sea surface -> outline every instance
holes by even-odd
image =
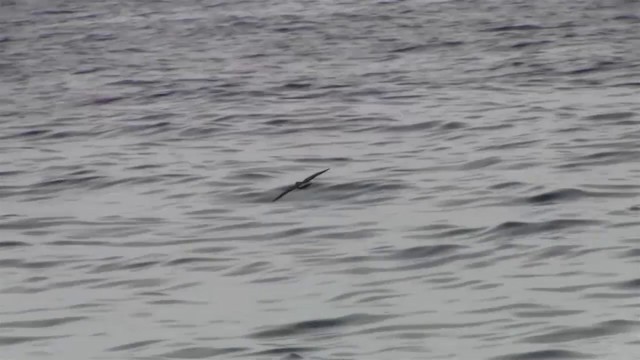
[[[521,1],[194,0],[172,1],[0,0],[0,360],[174,359],[379,360],[441,359],[504,360],[588,359],[638,360],[640,355],[640,1],[630,0]],[[291,184],[328,167],[309,187],[272,200]]]

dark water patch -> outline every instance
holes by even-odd
[[[501,306],[471,310],[464,311],[464,313],[475,314],[480,314],[501,313],[507,310],[530,309],[538,309],[545,308],[541,305],[532,303],[515,303]]]
[[[152,80],[130,79],[124,79],[122,80],[112,81],[105,84],[105,85],[110,86],[140,86],[144,88],[146,88],[149,86],[154,86],[160,83],[160,81],[156,80]]]
[[[564,256],[570,255],[572,251],[578,248],[577,246],[569,245],[559,245],[557,246],[551,246],[546,248],[542,250],[533,257],[537,260],[543,260],[553,258],[553,257]]]
[[[277,90],[287,91],[288,90],[307,90],[311,88],[312,88],[313,84],[312,83],[302,82],[291,82],[293,83],[288,83],[278,87]]]
[[[612,87],[628,87],[635,88],[640,87],[640,82],[625,82],[616,84],[609,85]]]
[[[635,23],[640,22],[640,16],[632,14],[625,14],[623,15],[618,15],[613,17],[612,20],[621,21],[629,21],[633,23]]]
[[[630,119],[638,115],[634,112],[613,112],[609,113],[603,113],[591,115],[584,118],[585,120],[596,121],[617,121]]]
[[[59,260],[55,261],[32,261],[32,262],[15,259],[4,259],[0,261],[0,267],[21,269],[44,269],[56,267],[62,265],[68,264],[70,262],[68,261]]]
[[[63,288],[74,287],[88,284],[97,283],[107,280],[104,278],[93,278],[89,279],[85,279],[73,280],[57,282],[53,283],[48,286],[49,289],[58,289]]]
[[[457,130],[462,129],[468,127],[468,124],[467,124],[463,122],[456,121],[452,121],[450,122],[444,123],[440,128],[444,130]]]
[[[393,333],[411,331],[434,331],[433,336],[442,336],[441,333],[443,330],[462,329],[476,327],[491,324],[504,323],[506,320],[488,320],[490,321],[458,323],[441,323],[419,324],[388,325],[375,327],[355,332],[354,334],[368,334],[385,333],[387,337]]]
[[[140,165],[129,167],[125,170],[141,170],[158,169],[166,167],[164,166],[166,165],[154,164],[142,164],[144,165]]]
[[[448,279],[453,283],[449,284],[436,286],[433,287],[436,289],[440,289],[442,290],[447,289],[470,288],[478,287],[473,285],[482,285],[482,281],[478,280],[461,281],[457,281],[457,279]],[[433,282],[433,280],[428,280],[429,283]]]
[[[106,67],[94,66],[86,66],[88,67],[83,67],[79,69],[72,72],[73,75],[91,74],[94,73],[110,69]]]
[[[502,160],[498,157],[489,157],[483,159],[475,160],[468,162],[464,164],[459,167],[460,170],[475,170],[487,167],[501,162]]]
[[[184,257],[186,258],[181,258],[173,260],[170,261],[165,264],[169,266],[174,266],[178,265],[198,263],[209,262],[211,262],[228,261],[233,259],[223,258],[214,258],[194,257]]]
[[[631,196],[633,195],[630,193],[596,192],[591,192],[573,188],[565,188],[542,193],[522,199],[519,201],[532,204],[540,204],[559,203],[568,201],[579,200],[585,198],[608,197],[614,197],[623,198]]]
[[[618,289],[629,290],[640,291],[640,278],[639,278],[631,280],[622,282],[621,282],[614,285],[611,287]]]
[[[588,284],[586,285],[570,285],[554,287],[536,287],[530,288],[530,290],[537,291],[546,292],[563,293],[580,292],[584,290],[606,286],[606,284]],[[558,274],[559,277],[562,274]]]
[[[428,232],[435,231],[439,231],[452,230],[457,228],[459,228],[455,225],[444,223],[435,223],[437,224],[433,224],[411,228],[411,231],[430,231]]]
[[[631,249],[626,251],[622,254],[619,256],[623,258],[636,257],[640,257],[640,248],[634,248],[636,249]]]
[[[334,297],[329,300],[330,301],[340,301],[345,300],[364,295],[375,294],[387,294],[391,292],[391,290],[383,289],[372,289],[368,290],[363,290],[351,291]]]
[[[328,164],[338,162],[351,162],[358,161],[351,158],[345,157],[311,157],[307,156],[305,157],[293,158],[292,161],[306,163],[317,163]]]
[[[17,133],[17,134],[3,136],[1,137],[0,138],[5,139],[10,139],[31,138],[42,138],[43,136],[51,133],[51,130],[39,129],[32,129],[34,130],[29,130]]]
[[[524,41],[516,43],[512,45],[511,44],[511,48],[516,49],[528,48],[529,47],[538,46],[548,44],[553,42],[548,40],[547,40],[544,40],[540,41]]]
[[[527,337],[523,339],[524,342],[533,343],[539,343],[546,344],[577,341],[611,336],[619,334],[632,332],[640,326],[640,322],[627,320],[612,320],[599,323],[593,326],[587,327],[571,327],[561,330],[553,331],[540,335]]]
[[[529,146],[541,142],[538,140],[530,140],[528,141],[524,141],[510,142],[503,144],[493,145],[482,147],[479,149],[480,151],[499,150],[504,150],[511,149],[528,147]]]
[[[466,248],[464,246],[451,244],[441,244],[443,245],[422,246],[418,246],[400,250],[391,256],[391,258],[396,259],[405,260],[418,259],[442,255],[451,253],[461,249]]]
[[[353,255],[355,256],[335,256],[327,260],[323,261],[324,262],[331,264],[343,264],[358,263],[370,261],[374,259],[370,256],[357,256]]]
[[[567,316],[579,314],[585,312],[581,310],[560,310],[544,309],[546,310],[532,311],[524,311],[514,312],[513,315],[524,318],[538,318],[551,317],[551,318],[563,316]]]
[[[309,333],[327,330],[366,325],[386,320],[395,317],[390,315],[375,315],[358,313],[336,318],[311,320],[277,326],[271,329],[256,332],[250,335],[250,337],[259,339],[266,338],[281,338],[299,335],[303,335]]]
[[[640,221],[631,221],[627,222],[621,222],[614,224],[611,225],[612,228],[622,228],[635,227],[639,227],[640,225]]]
[[[547,350],[543,350],[519,353],[517,353],[501,356],[491,358],[491,360],[553,360],[557,359],[560,360],[583,359],[589,359],[595,357],[586,354],[577,352],[559,349],[551,349]]]
[[[503,26],[486,29],[485,31],[492,32],[500,32],[521,31],[530,31],[541,30],[544,28],[542,27],[537,25],[527,24],[523,24],[519,25],[513,25]]]
[[[609,163],[618,163],[626,161],[637,161],[640,157],[640,151],[605,151],[603,152],[598,152],[591,154],[582,156],[577,159],[580,160],[605,160]]]
[[[23,172],[21,171],[0,171],[0,177],[6,177],[13,176],[23,174]]]
[[[585,299],[598,299],[603,300],[601,299],[607,300],[605,299],[614,300],[635,299],[638,297],[637,293],[612,293],[606,292],[608,293],[592,293],[585,295],[584,296]]]
[[[106,241],[100,241],[80,240],[61,240],[57,241],[47,242],[47,245],[60,246],[107,246],[114,245],[110,242]]]
[[[404,265],[393,268],[355,268],[346,272],[357,271],[363,274],[379,272],[401,271],[414,270],[421,270],[434,268],[460,261],[467,261],[473,259],[484,258],[493,254],[493,251],[477,251],[479,252],[459,253],[446,256],[441,256],[425,261],[415,262],[408,265]]]
[[[377,233],[381,232],[381,229],[359,229],[361,230],[345,231],[325,233],[321,233],[317,235],[318,238],[329,239],[338,239],[347,240],[362,239],[373,238]]]
[[[14,287],[10,287],[0,290],[0,293],[9,294],[34,294],[46,291],[47,290],[46,288],[38,287],[16,286],[12,286]]]
[[[376,193],[388,191],[409,190],[411,186],[403,182],[387,180],[388,181],[360,181],[337,184],[328,186],[326,191],[337,193],[343,193],[341,194],[335,194],[341,198],[348,198],[358,196],[364,193]]]
[[[6,346],[13,345],[30,342],[34,342],[46,340],[57,339],[68,337],[69,336],[42,336],[38,337],[18,336],[10,337],[12,336],[0,336],[0,346]]]
[[[140,341],[128,343],[110,348],[105,351],[107,351],[111,352],[120,351],[131,350],[148,347],[148,346],[162,341],[164,340],[147,340],[145,341]]]
[[[132,133],[142,133],[148,135],[153,135],[167,131],[172,129],[172,123],[168,121],[161,121],[148,124],[143,124],[129,125],[118,127],[117,131],[125,134]]]
[[[265,174],[257,172],[239,172],[241,173],[235,172],[237,173],[232,173],[224,177],[224,179],[233,180],[259,181],[265,179],[269,179],[273,178],[272,176]]]
[[[187,301],[183,300],[169,299],[165,299],[163,300],[159,300],[147,301],[146,303],[150,305],[206,305],[206,303],[204,302]]]
[[[40,15],[61,15],[74,14],[78,11],[73,10],[59,9],[51,9],[49,10],[43,10],[33,11],[32,14],[37,16]]]
[[[9,322],[0,322],[0,328],[46,328],[53,327],[69,323],[87,319],[87,317],[65,317],[63,318],[58,318],[42,320],[19,321]]]
[[[102,273],[115,271],[128,270],[132,270],[149,268],[162,262],[159,260],[149,260],[131,259],[121,261],[111,261],[107,263],[96,266],[91,269],[90,273]]]
[[[399,125],[381,126],[380,130],[384,132],[404,132],[423,131],[427,130],[432,129],[441,125],[441,121],[437,121],[427,121],[419,123],[409,124],[403,125]]]
[[[250,356],[273,355],[279,355],[286,354],[285,359],[302,359],[302,356],[295,354],[296,353],[300,352],[300,353],[316,351],[320,350],[319,348],[309,347],[280,347],[256,352],[254,352],[246,355]]]
[[[98,285],[92,286],[90,287],[94,289],[110,288],[121,287],[125,287],[131,289],[154,287],[159,286],[167,282],[167,279],[153,278],[149,278],[145,279],[136,279],[130,280],[112,281]]]
[[[93,33],[89,34],[86,34],[82,39],[83,42],[88,42],[97,41],[97,42],[113,40],[117,39],[117,36],[113,34],[101,33]]]
[[[406,53],[421,52],[429,50],[436,48],[445,47],[454,47],[459,46],[465,43],[461,41],[447,41],[445,42],[434,43],[426,44],[422,44],[410,45],[398,48],[390,51],[392,53]]]
[[[508,123],[502,123],[504,124],[494,125],[478,126],[470,128],[470,132],[478,132],[491,131],[495,131],[513,128],[515,125]],[[469,117],[467,118],[471,118],[473,117]]]
[[[253,280],[252,279],[251,283],[277,283],[289,281],[293,280],[296,278],[289,276],[277,276],[273,277],[270,277]]]
[[[209,358],[245,351],[248,349],[246,348],[235,347],[223,348],[199,347],[190,347],[182,349],[158,355],[158,356],[163,358],[178,359],[202,359]]]
[[[595,189],[616,190],[640,190],[640,184],[613,184],[615,183],[607,184],[596,184],[590,183],[592,184],[585,184],[584,187],[594,188]]]
[[[304,358],[300,355],[295,353],[291,353],[281,358],[280,360],[301,360]],[[340,354],[338,354],[336,355],[340,356]]]
[[[243,266],[224,275],[227,276],[241,276],[253,274],[261,272],[266,270],[273,265],[269,262],[265,261],[254,262]]]
[[[235,249],[234,247],[216,246],[210,246],[208,247],[201,247],[195,248],[190,251],[197,253],[216,253],[227,252],[227,251]]]
[[[529,235],[546,232],[555,232],[578,227],[579,228],[603,224],[601,221],[576,219],[557,219],[543,222],[530,222],[508,221],[497,226],[489,231],[488,235],[509,236],[520,236]]]
[[[100,182],[107,178],[102,176],[86,176],[88,177],[62,178],[40,182],[32,185],[32,188],[46,189],[53,188],[67,188],[71,187],[75,188],[80,185],[96,183]]]
[[[102,97],[98,97],[94,99],[90,100],[87,101],[80,105],[85,106],[100,106],[107,105],[122,101],[122,100],[126,100],[128,98],[125,96],[106,96]]]
[[[3,248],[23,247],[24,246],[31,246],[31,244],[25,242],[19,241],[0,241],[0,249]]]
[[[493,185],[490,186],[489,189],[499,190],[511,188],[517,188],[527,185],[524,183],[515,181],[511,181],[509,182],[504,182]]]
[[[406,295],[399,295],[393,294],[395,295],[384,295],[372,296],[361,299],[356,302],[359,303],[363,303],[361,304],[370,303],[378,303],[383,300],[391,299],[396,298],[403,297]]]

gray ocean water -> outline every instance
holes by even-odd
[[[175,1],[1,0],[0,5],[0,359],[357,359],[503,359],[640,359],[640,1],[519,1],[193,0]],[[312,186],[272,201],[285,187],[325,168],[331,169],[315,179]]]

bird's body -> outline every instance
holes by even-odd
[[[316,177],[320,175],[329,170],[329,168],[328,168],[324,170],[316,173],[308,177],[302,181],[297,182],[286,189],[286,190],[273,200],[274,202],[278,200],[288,193],[294,190],[299,189],[305,189],[311,186],[311,181]]]

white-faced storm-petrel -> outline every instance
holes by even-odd
[[[304,189],[310,186],[313,179],[329,170],[329,168],[328,168],[324,170],[316,173],[308,177],[302,181],[301,182],[297,182],[286,189],[286,190],[273,200],[274,202],[278,200],[288,193],[294,190],[299,189]]]

